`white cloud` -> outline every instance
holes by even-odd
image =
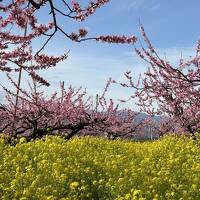
[[[88,54],[87,52],[81,53],[74,52],[64,63],[60,63],[55,69],[48,70],[43,73],[43,75],[46,79],[50,80],[51,86],[46,90],[49,94],[53,91],[58,90],[59,80],[64,81],[66,86],[70,84],[74,87],[79,88],[77,87],[83,86],[83,88],[87,88],[87,91],[89,95],[95,96],[96,93],[101,94],[103,91],[109,76],[116,80],[120,82],[126,81],[123,74],[128,70],[132,70],[134,78],[138,78],[139,74],[145,71],[145,65],[141,63],[139,59],[132,53],[132,55],[122,53],[110,54],[112,55],[104,54],[100,55],[96,52]],[[130,97],[132,90],[126,90],[119,86],[112,86],[108,89],[107,97],[113,99],[117,102],[118,99],[127,99]],[[133,103],[127,104],[133,106]]]
[[[157,0],[152,1],[142,0],[125,0],[121,1],[118,1],[118,4],[117,9],[121,11],[122,10],[127,10],[127,11],[143,9],[147,10],[156,11],[160,9],[161,7],[160,2],[159,4]]]
[[[59,89],[59,81],[65,81],[66,88],[70,84],[77,88],[83,85],[83,88],[87,88],[88,94],[93,96],[98,93],[102,93],[108,79],[110,77],[120,82],[126,81],[126,79],[123,75],[127,70],[131,70],[133,77],[136,81],[140,73],[142,74],[147,70],[148,64],[141,60],[134,52],[134,50],[125,52],[108,54],[102,53],[100,56],[98,51],[91,53],[85,52],[83,53],[73,52],[65,62],[59,64],[55,68],[49,69],[41,73],[40,73],[46,79],[50,81],[51,85],[49,88],[44,88],[46,93],[49,94]],[[175,64],[179,61],[182,51],[183,58],[188,58],[194,54],[194,47],[174,47],[170,48],[156,48],[158,53],[163,59],[166,54],[167,59],[173,64]],[[119,99],[127,99],[130,95],[132,91],[128,89],[126,90],[119,86],[112,86],[109,90],[108,94],[108,98]],[[23,78],[27,79],[26,78],[25,74],[23,74]],[[6,80],[3,82],[7,84]],[[0,92],[0,99],[1,97],[1,90]]]
[[[174,64],[178,64],[181,57],[185,60],[187,60],[191,57],[189,56],[195,56],[195,47],[174,47],[170,48],[160,48],[157,50],[158,54],[162,56],[163,58],[167,57],[166,58],[170,63]]]
[[[137,9],[141,8],[144,4],[145,0],[123,0],[122,2],[124,3],[119,3],[118,5],[118,9],[123,10],[130,10]]]
[[[156,4],[152,6],[151,9],[152,11],[156,11],[160,10],[161,7],[160,4]]]
[[[181,57],[185,60],[189,59],[191,56],[195,56],[195,47],[180,47],[162,48],[156,48],[155,46],[155,49],[158,55],[163,59],[165,59],[169,61],[170,63],[175,64],[179,63],[179,61]],[[128,52],[124,52],[123,54],[128,57],[128,56],[132,56],[137,57],[136,53],[132,52],[134,51],[130,51]],[[141,64],[141,59],[137,59],[139,65],[140,62]]]

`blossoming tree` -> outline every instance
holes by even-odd
[[[162,134],[167,132],[186,133],[194,135],[196,131],[198,131],[200,127],[200,58],[199,54],[200,50],[200,41],[198,41],[195,56],[190,58],[189,60],[180,59],[179,65],[176,67],[172,65],[169,61],[160,57],[148,38],[142,25],[141,28],[141,33],[147,46],[146,49],[143,45],[141,49],[135,48],[135,51],[139,57],[149,64],[149,67],[142,78],[140,77],[136,85],[130,71],[125,73],[128,83],[118,83],[122,86],[125,87],[135,88],[135,92],[130,98],[139,100],[137,104],[141,109],[141,111],[145,112],[152,116],[156,115],[163,115],[163,122],[156,123],[152,121],[156,130]]]
[[[4,2],[0,6],[1,13],[0,20],[0,70],[6,73],[9,81],[12,83],[17,92],[11,91],[3,85],[2,86],[7,93],[7,103],[0,106],[1,118],[0,131],[15,137],[31,131],[27,137],[28,139],[40,137],[50,132],[60,131],[60,133],[67,132],[67,139],[82,131],[82,134],[91,133],[98,130],[114,137],[121,135],[126,135],[129,133],[133,133],[140,124],[135,125],[131,124],[136,114],[129,111],[127,117],[121,117],[117,109],[111,100],[108,102],[103,95],[97,99],[95,109],[92,106],[92,100],[84,100],[85,92],[80,90],[75,91],[71,86],[66,90],[61,84],[61,96],[54,94],[49,98],[45,98],[43,93],[38,93],[36,88],[41,85],[50,86],[50,82],[38,74],[38,70],[46,70],[51,67],[53,67],[59,62],[67,58],[67,53],[59,56],[52,56],[42,53],[50,40],[59,31],[69,39],[75,42],[80,42],[90,40],[112,43],[133,44],[136,42],[136,36],[131,37],[110,35],[91,37],[87,37],[87,30],[81,27],[75,34],[74,32],[68,33],[63,29],[57,18],[58,13],[64,17],[64,18],[77,21],[83,21],[95,12],[100,7],[109,2],[108,0],[97,0],[88,4],[87,8],[82,8],[80,4],[74,0],[69,3],[64,0],[59,1],[47,0],[14,0]],[[32,78],[34,85],[30,92],[25,90],[21,86],[22,71],[26,72]],[[42,12],[43,15],[48,15],[42,8],[48,6],[52,20],[48,24],[38,23],[37,12]],[[46,42],[35,51],[32,46],[35,40],[42,37],[47,37]],[[12,77],[13,72],[18,73],[18,81],[15,81]]]
[[[138,113],[127,109],[119,110],[117,105],[116,107],[112,100],[106,100],[105,95],[111,80],[110,78],[103,94],[97,97],[95,103],[91,97],[87,97],[86,92],[80,88],[76,90],[70,86],[70,87],[65,90],[64,83],[60,84],[60,95],[56,92],[52,94],[49,98],[45,97],[44,93],[37,90],[37,83],[35,80],[33,86],[30,84],[31,89],[30,92],[25,91],[20,88],[19,101],[17,107],[17,114],[14,118],[16,105],[13,102],[13,96],[17,96],[6,89],[7,93],[7,105],[1,105],[0,115],[1,114],[0,132],[2,132],[9,137],[25,137],[29,140],[43,137],[45,135],[53,134],[61,135],[67,139],[69,139],[76,135],[89,135],[104,136],[113,139],[117,137],[129,137],[134,136],[135,132],[142,127],[144,123],[134,121],[138,114]],[[10,135],[10,132],[13,131],[12,123],[15,123],[14,130],[14,135]],[[9,77],[15,87],[16,83]]]

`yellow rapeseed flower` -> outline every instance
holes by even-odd
[[[73,189],[74,189],[79,186],[79,183],[77,182],[73,182],[70,184],[70,188]]]

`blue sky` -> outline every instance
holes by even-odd
[[[86,27],[89,32],[88,36],[92,36],[112,34],[121,35],[119,34],[134,35],[141,38],[139,31],[139,19],[144,26],[147,34],[155,47],[161,55],[166,54],[167,58],[174,64],[180,58],[181,52],[185,58],[194,55],[196,42],[200,37],[200,11],[199,13],[200,4],[200,0],[170,0],[166,1],[162,0],[110,0],[110,3],[97,10],[95,14],[88,18],[84,23],[80,22],[72,22],[59,17],[59,22],[65,30],[76,31],[81,27]],[[129,45],[115,45],[90,41],[79,43],[71,42],[60,34],[57,34],[54,38],[48,45],[45,50],[48,54],[61,54],[70,50],[69,56],[67,60],[59,64],[54,68],[41,73],[44,77],[50,81],[51,85],[46,91],[49,93],[58,89],[59,81],[65,81],[66,86],[70,84],[76,87],[81,86],[86,89],[91,96],[102,91],[109,77],[119,80],[123,80],[123,73],[127,70],[131,70],[135,78],[147,69],[148,65],[138,59],[133,50],[133,46]],[[130,93],[119,87],[111,87],[108,97],[116,99],[121,98],[126,98]],[[45,15],[39,15],[40,19],[44,21],[49,20]],[[6,79],[0,74],[1,80],[6,84]],[[79,0],[80,3],[86,4],[88,0]],[[36,41],[35,47],[39,47],[40,43]]]

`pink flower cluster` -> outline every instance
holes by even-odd
[[[130,37],[122,36],[113,36],[107,35],[109,36],[100,36],[95,39],[98,41],[99,41],[111,43],[118,43],[116,44],[120,43],[123,44],[125,43],[130,44],[134,44],[137,40],[138,39],[134,36]]]
[[[71,33],[70,38],[71,40],[75,41],[79,41],[83,38],[85,38],[88,32],[86,29],[82,28],[80,30],[79,28],[79,33],[78,34],[73,32]]]
[[[55,66],[59,62],[67,58],[66,54],[59,56],[50,56],[42,54],[35,56],[32,50],[32,41],[37,38],[41,37],[45,33],[46,33],[54,27],[54,23],[50,23],[46,25],[42,24],[38,24],[35,16],[34,9],[31,7],[24,6],[27,1],[19,0],[9,3],[3,7],[3,14],[0,18],[0,59],[1,59],[0,63],[1,65],[0,70],[4,72],[9,72],[13,71],[17,72],[23,69],[35,80],[46,85],[49,85],[48,81],[36,74],[36,70],[40,70]],[[17,33],[22,31],[22,35]],[[16,33],[15,29],[20,31],[17,32]],[[14,27],[11,30],[10,27]]]
[[[91,2],[88,6],[87,8],[83,9],[81,7],[79,3],[75,0],[71,0],[73,7],[73,8],[75,11],[77,15],[75,17],[76,21],[77,20],[83,21],[84,20],[95,12],[97,8],[99,8],[105,4],[109,2],[109,0],[96,0],[96,2]]]

